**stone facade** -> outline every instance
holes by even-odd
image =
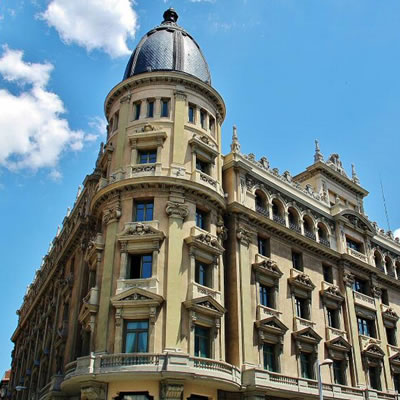
[[[152,71],[129,77],[113,88],[105,100],[105,110],[109,124],[106,144],[101,146],[94,172],[87,177],[26,294],[19,310],[19,324],[12,338],[15,344],[9,388],[12,399],[193,399],[317,399],[316,360],[332,359],[333,365],[321,367],[324,397],[346,399],[395,399],[400,377],[400,339],[396,329],[400,307],[400,245],[390,232],[381,231],[365,214],[363,200],[368,193],[361,185],[354,169],[348,178],[337,153],[325,160],[317,142],[314,163],[298,176],[271,167],[267,158],[241,153],[238,132],[234,127],[230,154],[221,155],[221,127],[226,113],[222,97],[207,83],[180,71]]]

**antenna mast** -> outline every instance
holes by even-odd
[[[384,190],[382,180],[380,174],[379,176],[380,182],[382,194],[383,201],[385,213],[386,218],[388,227],[388,230],[391,231],[389,219],[386,203],[384,192]]]

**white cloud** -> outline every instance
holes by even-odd
[[[398,237],[400,240],[400,228],[399,228],[395,230],[394,233],[394,237]]]
[[[67,44],[72,43],[76,43],[90,51],[94,49],[102,49],[112,57],[115,57],[127,55],[131,52],[128,47],[126,42],[128,38],[134,37],[137,27],[137,17],[136,13],[133,9],[131,0],[51,0],[45,12],[40,15],[47,21],[48,25],[55,28],[61,37]]]
[[[24,86],[20,94],[16,95],[4,89],[0,89],[0,145],[0,165],[14,171],[25,169],[36,170],[43,167],[48,167],[56,171],[57,164],[63,152],[81,150],[85,141],[93,139],[87,137],[83,131],[71,129],[67,120],[60,116],[66,112],[63,103],[57,94],[51,92],[46,89],[53,67],[50,63],[38,64],[23,62],[23,51],[13,50],[4,45],[4,51],[0,59],[0,73],[5,80]],[[51,173],[52,178],[56,178],[57,174]]]

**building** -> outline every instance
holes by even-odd
[[[72,210],[68,213],[18,311],[19,324],[12,338],[15,344],[9,389],[12,399],[112,399],[237,400],[314,399],[318,398],[317,363],[330,358],[329,365],[321,366],[324,399],[396,399],[400,384],[400,345],[397,324],[400,312],[400,243],[391,232],[384,232],[368,219],[362,203],[368,192],[361,186],[353,166],[351,177],[347,176],[337,153],[324,160],[317,142],[313,164],[297,176],[270,167],[267,157],[256,160],[254,154],[241,154],[238,135],[234,127],[230,154],[221,155],[221,129],[226,109],[221,95],[213,88],[207,63],[195,40],[177,24],[178,14],[171,8],[164,13],[164,21],[140,41],[127,66],[123,80],[111,90],[104,103],[108,125],[107,143],[101,147],[94,172],[86,177]]]
[[[4,374],[4,375],[0,383],[0,399],[6,399],[7,397],[8,392],[8,388],[10,377],[11,370],[7,370]]]

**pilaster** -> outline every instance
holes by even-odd
[[[161,381],[160,386],[160,400],[181,400],[184,389],[184,385],[182,381],[168,379],[168,380]]]
[[[185,140],[185,134],[184,129],[186,114],[186,96],[184,92],[178,87],[175,93],[174,119],[173,142],[173,146],[172,163],[175,164],[183,165],[186,153],[187,144],[187,140]]]
[[[118,134],[117,141],[115,149],[115,170],[119,169],[124,167],[123,157],[127,139],[126,138],[126,128],[129,120],[130,108],[130,100],[131,96],[129,94],[121,98],[120,102],[119,117]]]

